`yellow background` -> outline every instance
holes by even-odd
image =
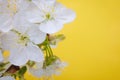
[[[55,77],[55,80],[120,80],[120,0],[59,0],[59,2],[72,9],[76,12],[77,16],[76,20],[73,22],[69,24],[66,24],[62,31],[59,33],[63,33],[66,35],[67,39],[60,43],[56,49],[54,49],[54,53],[60,57],[61,57],[62,60],[68,62],[69,65],[68,65],[60,76]],[[39,80],[29,75],[27,75],[27,80]]]

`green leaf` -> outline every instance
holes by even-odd
[[[5,66],[9,63],[0,63],[0,72],[5,70]]]
[[[17,72],[16,76],[20,79],[18,80],[25,80],[24,77],[25,72],[26,74],[27,69],[27,68],[28,67],[24,66]]]
[[[3,67],[4,67],[9,63],[7,62],[5,63],[0,63],[0,68]]]
[[[24,66],[18,71],[18,75],[20,76],[24,75],[27,70],[27,68],[28,67]]]

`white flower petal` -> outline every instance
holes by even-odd
[[[3,56],[1,50],[0,51],[0,62],[3,61]]]
[[[69,9],[66,9],[62,11],[61,14],[60,14],[56,16],[56,20],[58,20],[60,22],[66,24],[64,23],[68,23],[71,22],[75,19],[76,15],[73,11]]]
[[[43,62],[36,62],[35,68],[33,68],[29,67],[29,72],[35,76],[38,77],[42,77],[44,72],[43,68],[42,70],[43,66]]]
[[[63,28],[63,25],[60,23],[56,21],[52,20],[51,21],[47,21],[40,24],[39,29],[44,32],[47,33],[51,34],[57,32]]]
[[[10,15],[6,14],[2,14],[2,16],[0,13],[0,30],[4,32],[7,32],[12,29],[12,24],[11,26],[12,22],[12,17],[11,19]]]
[[[26,46],[26,52],[28,59],[36,62],[42,62],[44,60],[44,56],[42,50],[38,47],[36,45],[28,44],[28,46]]]
[[[22,46],[16,46],[16,48],[10,50],[10,54],[11,52],[9,60],[11,63],[12,64],[19,66],[24,65],[27,63],[28,59],[27,55],[28,51],[26,51],[26,48]]]
[[[58,66],[59,66],[59,68],[63,69],[69,65],[65,62],[61,62]]]
[[[56,20],[62,23],[66,23],[71,22],[75,19],[76,15],[75,12],[70,9],[65,8],[64,6],[59,3],[56,3],[55,8],[55,16],[56,14],[55,18]]]
[[[57,0],[33,0],[34,3],[40,8],[41,8],[41,5],[53,6],[56,1]]]
[[[33,26],[32,28],[31,26],[31,28],[28,32],[27,34],[29,35],[31,41],[35,43],[35,44],[39,44],[43,42],[46,38],[46,33],[41,32],[38,27]]]
[[[29,21],[33,23],[40,23],[45,20],[44,14],[43,11],[40,11],[39,8],[33,5],[34,6],[30,6],[32,7],[28,9],[25,11],[25,16],[28,20]]]
[[[44,58],[44,56],[42,50],[38,47],[34,45],[29,45],[28,43],[28,46],[26,48],[26,52],[27,56],[29,59],[29,60],[37,62],[43,62]]]
[[[11,48],[15,48],[17,44],[16,41],[18,40],[18,36],[14,33],[10,31],[11,32],[8,32],[2,35],[1,38],[1,46],[3,50],[10,50]]]
[[[31,74],[37,77],[42,77],[44,73],[44,70],[42,69],[36,69],[30,68],[29,70]]]
[[[14,19],[13,23],[14,21],[14,29],[22,33],[24,33],[28,30],[31,25],[34,25],[26,20],[26,19],[23,11],[20,11],[22,12],[18,12],[15,16]]]
[[[46,68],[48,69],[44,69],[44,76],[48,76],[46,77],[54,75],[55,71],[55,69],[52,69],[48,67]]]
[[[13,77],[9,76],[4,76],[6,77],[1,77],[0,80],[15,80]]]
[[[31,1],[29,0],[16,0],[17,6],[20,11],[24,10],[30,7]]]

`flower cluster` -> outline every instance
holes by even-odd
[[[55,74],[58,74],[61,69],[66,66],[66,64],[60,60],[60,58],[54,55],[52,50],[51,48],[56,46],[57,43],[65,38],[64,35],[60,34],[58,35],[54,35],[54,34],[62,29],[64,25],[65,24],[73,21],[76,15],[73,11],[67,8],[55,0],[0,0],[0,72],[1,76],[0,80],[14,80],[17,78],[21,79],[19,80],[24,80],[24,74],[27,70],[37,77],[41,77],[45,76],[47,77],[51,76]],[[4,51],[9,51],[10,53],[8,57],[6,59],[3,55]]]

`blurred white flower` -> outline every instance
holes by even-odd
[[[24,17],[23,17],[25,9],[29,6],[25,6],[31,4],[26,0],[22,1],[24,0],[20,1],[22,0],[0,0],[0,31],[5,32],[7,32],[13,28],[14,26],[19,25],[19,26],[25,24],[23,25],[27,25],[27,22]]]
[[[3,36],[2,34],[1,40],[2,44],[2,48],[5,50],[9,50],[11,54],[10,55],[9,62],[10,60],[11,64],[17,65],[20,66],[26,64],[29,60],[37,62],[40,62],[44,60],[43,52],[42,51],[37,45],[38,44],[42,43],[45,39],[46,38],[46,34],[42,32],[41,32],[37,29],[39,28],[34,26],[34,28],[30,28],[26,29],[22,28],[23,29],[19,28],[18,29],[20,30],[15,30],[9,31],[9,32],[4,34]]]
[[[3,76],[5,77],[1,77],[0,80],[15,80],[13,77],[9,76]]]
[[[31,67],[30,71],[33,75],[37,77],[48,76],[48,77],[54,75],[59,75],[60,74],[62,69],[65,69],[63,68],[67,66],[68,65],[64,62],[59,61],[61,60],[57,60],[52,64],[50,65],[45,68],[34,69],[32,68]]]
[[[33,0],[33,3],[37,4],[35,5],[37,6],[32,6],[26,10],[26,12],[25,13],[27,18],[29,22],[36,24],[38,24],[40,30],[46,33],[52,34],[53,33],[57,32],[62,29],[63,25],[66,23],[73,21],[76,15],[75,14],[72,10],[66,8],[62,5],[54,0],[44,0],[46,1],[42,0]]]

